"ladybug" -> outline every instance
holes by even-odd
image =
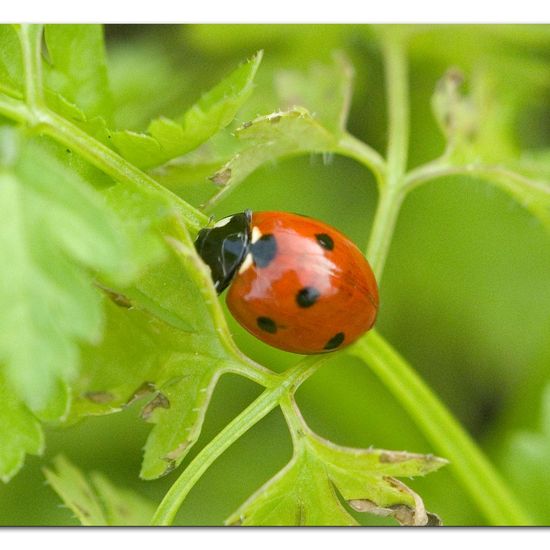
[[[224,218],[213,226],[200,231],[195,242],[196,251],[210,268],[215,288],[220,295],[228,286],[227,305],[232,314],[243,327],[261,340],[279,349],[300,354],[316,354],[340,349],[352,343],[374,325],[379,305],[378,289],[375,277],[369,264],[357,247],[343,234],[327,224],[302,215],[275,211],[255,212],[248,210]]]

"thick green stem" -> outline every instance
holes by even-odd
[[[501,526],[530,525],[531,522],[507,487],[506,484],[471,438],[411,367],[394,351],[376,331],[372,331],[358,342],[350,351],[367,362],[373,371],[393,394],[411,416],[438,453],[449,460],[451,470],[492,524]]]
[[[530,523],[504,482],[474,442],[410,366],[391,349],[376,332],[372,332],[352,347],[350,351],[363,358],[413,418],[421,430],[442,456],[449,459],[454,473],[489,520],[496,525],[526,525]],[[379,281],[380,281],[402,201],[413,185],[425,175],[432,176],[440,167],[438,163],[412,177],[406,173],[409,132],[409,107],[406,60],[404,46],[401,42],[389,39],[384,44],[384,52],[388,101],[389,135],[386,183],[380,190],[380,196],[367,250],[367,256]]]

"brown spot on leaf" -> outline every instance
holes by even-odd
[[[160,407],[166,409],[170,409],[170,403],[168,399],[165,395],[160,392],[158,392],[152,400],[143,407],[141,414],[142,419],[147,420],[150,418],[155,410]]]
[[[208,178],[216,185],[221,186],[226,185],[230,179],[232,173],[231,168],[227,167],[227,168],[221,170],[217,172],[213,175]]]
[[[432,526],[442,526],[443,524],[441,518],[436,514],[429,512],[427,512],[428,519],[428,523],[425,525],[429,527]]]
[[[97,282],[96,281],[94,285],[104,292],[114,303],[120,307],[126,308],[128,309],[132,307],[131,301],[124,295]]]
[[[409,495],[414,500],[414,506],[402,503],[395,504],[391,506],[380,506],[371,500],[365,499],[353,499],[348,501],[349,506],[359,512],[364,512],[374,514],[383,517],[391,516],[402,525],[419,526],[434,526],[441,525],[441,521],[437,515],[427,512],[421,497],[400,481],[389,476],[384,476],[383,480],[389,485],[405,495]]]
[[[185,452],[189,446],[190,442],[186,440],[179,445],[174,449],[168,453],[164,456],[164,460],[169,460],[173,461],[179,459]]]
[[[406,461],[414,459],[425,459],[432,460],[428,456],[420,455],[406,452],[402,451],[383,451],[379,456],[380,462],[385,463],[397,463]]]
[[[391,510],[387,508],[380,507],[372,501],[368,499],[353,499],[348,501],[351,508],[358,512],[365,513],[370,513],[378,516],[385,517],[392,514]]]
[[[109,392],[103,391],[91,391],[83,393],[83,397],[96,404],[105,404],[111,402],[114,398],[113,394]]]
[[[135,390],[131,398],[127,401],[126,405],[130,405],[137,400],[155,391],[155,385],[151,382],[145,381]]]

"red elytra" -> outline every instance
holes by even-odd
[[[284,212],[257,212],[252,214],[250,225],[250,247],[228,289],[227,304],[233,316],[248,331],[271,346],[299,354],[316,354],[340,349],[352,343],[374,325],[379,305],[378,287],[372,269],[359,249],[344,235],[333,227],[311,218]]]

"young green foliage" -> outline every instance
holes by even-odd
[[[135,399],[147,396],[141,418],[155,424],[145,447],[141,477],[154,479],[178,466],[199,435],[213,388],[223,372],[234,372],[266,386],[265,392],[202,450],[168,494],[160,520],[172,520],[177,507],[194,483],[219,454],[270,410],[285,402],[322,361],[314,358],[279,376],[243,357],[233,344],[206,266],[198,258],[184,223],[195,232],[206,219],[138,169],[157,166],[216,140],[249,96],[261,54],[244,64],[176,121],[160,118],[151,123],[148,135],[122,130],[112,140],[127,161],[111,150],[105,117],[111,117],[102,41],[97,29],[70,28],[65,36],[59,27],[47,28],[46,39],[51,65],[46,67],[46,105],[41,104],[40,60],[30,54],[39,52],[39,29],[26,27],[22,36],[26,79],[23,92],[11,30],[0,35],[7,53],[0,52],[1,114],[32,125],[40,119],[41,129],[119,182],[95,182],[100,192],[93,191],[73,167],[66,166],[41,142],[8,149],[1,173],[7,223],[0,253],[4,264],[17,267],[8,274],[0,305],[23,316],[18,334],[0,331],[0,358],[7,364],[8,412],[0,421],[13,422],[23,435],[12,454],[0,454],[4,478],[16,471],[23,452],[39,452],[43,443],[36,422],[16,397],[19,392],[43,418],[60,418],[69,404],[68,379],[73,397],[68,419],[117,411]],[[424,510],[421,498],[395,478],[425,474],[444,465],[442,459],[408,453],[341,448],[318,437],[306,427],[297,410],[286,411],[295,446],[292,461],[227,521],[249,524],[355,525],[340,497],[354,510],[390,515],[403,524],[429,525],[438,521]],[[246,123],[237,132],[244,145],[212,179],[224,188],[215,201],[263,163],[298,154],[335,152],[353,157],[374,170],[378,181],[389,187],[403,184],[408,140],[406,65],[400,43],[390,50],[390,107],[390,152],[387,166],[378,153],[344,131],[350,96],[351,71],[346,63],[338,60],[332,68],[314,68],[307,79],[288,72],[279,79],[279,90],[288,105],[297,97],[309,110],[299,105]],[[413,377],[411,368],[378,336],[371,347],[363,342],[350,351],[385,375],[381,377],[404,405],[411,407],[422,429],[457,462],[462,481],[494,521],[523,522],[521,511],[475,447],[433,395]],[[114,524],[149,521],[151,509],[95,476],[93,485],[61,459],[57,471],[46,476],[87,524]],[[388,249],[394,225],[384,219],[399,210],[398,192],[385,195],[371,239]],[[469,140],[468,124],[453,125],[460,130],[456,143]],[[117,515],[125,500],[140,516]],[[86,78],[81,79],[77,68],[82,61],[91,63]],[[82,345],[82,369],[76,377],[78,343]],[[100,292],[103,296],[107,323],[102,331]],[[448,109],[443,98],[438,107],[446,122]],[[542,202],[542,196],[526,196],[538,209]],[[14,441],[14,432],[6,430],[6,442]],[[434,175],[428,170],[419,180],[425,181]],[[133,260],[143,269],[128,269]]]
[[[352,96],[354,69],[350,62],[342,52],[333,54],[333,62],[329,64],[316,63],[312,65],[307,73],[285,70],[278,71],[275,76],[275,85],[278,96],[283,103],[282,110],[289,110],[295,107],[304,107],[330,132],[336,136],[345,132]]]
[[[74,387],[76,395],[71,418],[117,411],[135,398],[153,394],[142,410],[142,419],[155,424],[146,444],[141,476],[149,480],[166,474],[178,465],[198,438],[213,389],[221,374],[230,371],[239,372],[248,365],[232,343],[207,268],[198,260],[191,242],[182,225],[174,220],[165,222],[164,231],[170,250],[162,262],[120,293],[106,289],[111,300],[106,302],[107,326],[101,343],[84,347],[82,359],[82,376]]]
[[[54,461],[55,471],[44,467],[44,472],[47,482],[79,520],[82,525],[89,526],[134,526],[147,525],[154,511],[153,503],[129,490],[117,487],[110,482],[106,477],[97,472],[93,472],[87,477],[63,456],[58,456]]]
[[[241,506],[225,523],[229,524],[250,525],[297,525],[322,526],[359,525],[340,502],[338,495],[354,510],[385,516],[393,516],[399,523],[407,525],[425,525],[439,524],[438,517],[427,513],[419,496],[395,478],[421,476],[436,470],[447,463],[446,461],[432,456],[372,449],[356,449],[338,446],[314,434],[301,419],[301,427],[294,432],[294,454],[290,462]],[[299,417],[297,409],[292,413]]]
[[[256,169],[267,162],[285,157],[311,152],[320,153],[334,151],[337,147],[338,142],[336,137],[327,130],[304,108],[295,106],[292,110],[281,112],[276,112],[269,115],[259,117],[246,123],[236,130],[235,134],[241,140],[245,140],[249,145],[239,152],[212,176],[211,180],[222,188],[209,204],[218,201]]]
[[[15,131],[4,127],[1,135],[3,156],[1,172],[0,254],[3,266],[10,266],[0,273],[0,303],[3,314],[1,320],[0,356],[4,364],[6,381],[33,411],[45,418],[57,418],[64,415],[68,404],[67,381],[75,376],[78,360],[77,342],[97,340],[101,332],[101,317],[98,293],[91,287],[88,269],[96,270],[120,279],[126,260],[125,242],[118,230],[114,214],[107,209],[97,194],[71,170],[60,163],[36,142],[23,142]]]
[[[41,454],[44,447],[44,437],[41,426],[38,420],[20,400],[16,394],[10,389],[4,377],[0,374],[0,468],[0,480],[7,482],[17,473],[22,466],[27,453],[34,454]]]
[[[45,26],[45,41],[48,53],[48,63],[44,63],[45,73],[45,86],[60,95],[66,100],[80,109],[88,119],[100,116],[109,122],[112,117],[112,101],[109,88],[103,33],[101,25],[91,25],[53,24]]]
[[[518,158],[518,154],[509,137],[509,128],[512,124],[514,113],[513,109],[497,99],[488,78],[479,75],[473,80],[471,93],[467,96],[460,91],[464,80],[463,74],[457,69],[450,69],[438,83],[432,98],[432,106],[437,122],[447,141],[446,148],[442,158],[434,162],[434,171],[440,170],[440,174],[467,173],[496,185],[508,193],[519,203],[537,217],[550,232],[550,184],[538,178],[541,170],[534,170],[535,178],[528,173],[538,166]]]
[[[252,92],[254,78],[262,57],[262,52],[259,52],[247,62],[238,67],[234,72],[207,93],[177,120],[173,120],[163,117],[153,120],[148,127],[148,135],[125,130],[113,133],[113,142],[123,156],[141,168],[150,168],[163,164],[169,160],[180,156],[194,149],[231,123],[240,108]]]
[[[0,92],[4,93],[12,97],[19,98],[23,97],[23,64],[20,46],[15,25],[8,25],[2,24],[0,27]]]
[[[248,121],[235,131],[235,136],[242,142],[238,150],[210,179],[222,189],[206,204],[209,208],[222,199],[255,170],[266,163],[293,156],[310,153],[327,154],[337,153],[357,159],[380,172],[383,161],[376,151],[355,139],[345,131],[352,97],[353,68],[345,56],[340,53],[333,55],[333,64],[315,64],[306,75],[295,71],[279,71],[275,78],[275,85],[280,99],[285,109]]]

